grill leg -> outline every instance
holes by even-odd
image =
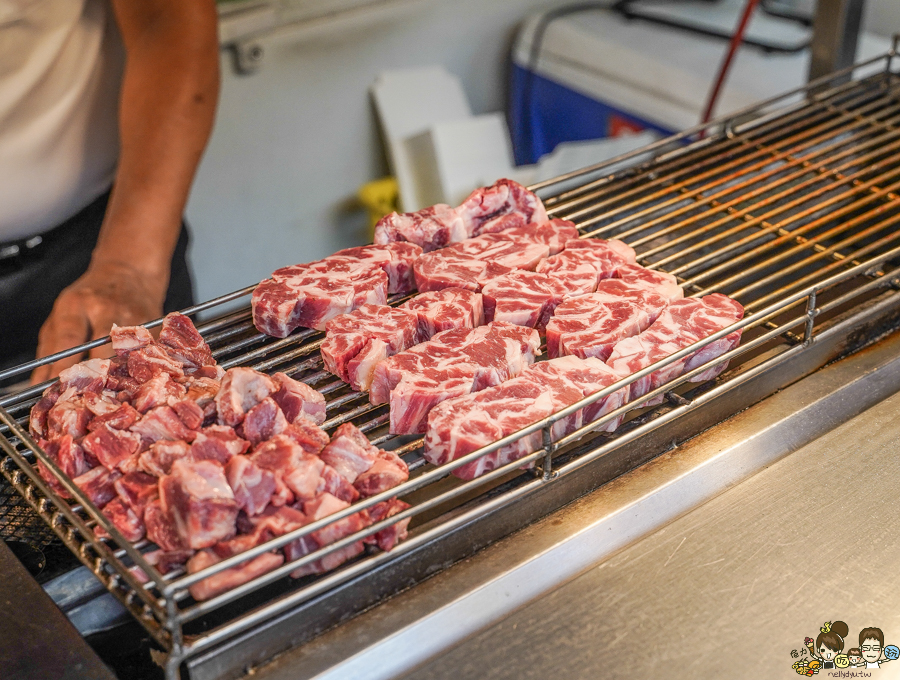
[[[863,8],[865,0],[818,0],[813,26],[813,35],[811,43],[811,58],[809,74],[809,81],[840,69],[851,66],[855,60]]]

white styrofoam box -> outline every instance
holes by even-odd
[[[422,134],[435,124],[471,118],[471,110],[466,96],[458,79],[440,66],[386,71],[380,74],[371,89],[386,144],[392,171],[398,182],[402,208],[407,211],[416,210],[431,204],[421,198],[414,163],[410,157],[410,147],[406,141]]]
[[[475,188],[488,185],[502,177],[508,177],[513,167],[512,149],[506,120],[502,113],[492,113],[459,120],[433,124],[426,132],[407,140],[408,156],[412,160],[419,190],[420,207],[440,203],[459,204]]]
[[[561,18],[551,23],[545,32],[536,69],[537,73],[575,91],[671,130],[682,130],[698,124],[711,86],[728,45],[724,40],[660,26],[643,21],[628,21],[611,11],[597,9]],[[808,78],[809,50],[788,54],[767,54],[760,49],[744,46],[738,51],[714,114],[719,115],[738,110],[804,85]],[[539,15],[531,18],[520,33],[514,52],[514,62],[523,67],[529,66],[531,43],[535,28],[540,19]],[[887,39],[864,33],[860,37],[857,59],[862,60],[885,52],[890,46]],[[789,42],[797,36],[772,35],[775,23],[759,13],[750,27],[754,37]],[[685,13],[694,5],[695,11],[711,20],[707,3],[686,2],[677,6],[678,12]],[[736,13],[742,4],[739,0],[728,0]]]

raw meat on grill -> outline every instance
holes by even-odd
[[[256,328],[267,335],[283,338],[299,327],[324,330],[326,322],[334,317],[354,310],[367,303],[385,304],[388,293],[388,277],[382,268],[371,262],[364,262],[355,258],[334,256],[316,262],[279,269],[256,287],[251,300],[253,318]]]
[[[158,481],[163,510],[173,515],[178,535],[191,550],[205,548],[234,535],[236,518],[239,509],[232,490],[229,485],[222,465],[213,461],[188,461],[183,459],[174,462],[171,473]]]
[[[491,280],[482,289],[486,321],[499,321],[542,330],[558,305],[571,294],[565,282],[545,274],[515,270]]]
[[[158,341],[159,345],[172,357],[180,361],[188,374],[204,366],[211,366],[215,364],[211,350],[188,317],[180,314],[169,314],[163,320]]]
[[[383,245],[374,245],[355,247],[338,251],[327,259],[343,257],[353,258],[363,262],[369,262],[382,268],[388,276],[388,294],[407,293],[415,290],[415,285],[412,268],[413,263],[423,252],[422,247],[413,243],[391,242]]]
[[[553,318],[548,321],[546,334],[548,355],[552,358],[573,354],[581,358],[594,357],[606,361],[618,340],[638,334],[650,326],[669,303],[669,299],[649,288],[636,288],[619,279],[607,279],[600,282],[596,292],[568,299],[556,308]]]
[[[547,223],[547,215],[540,198],[516,182],[506,179],[500,179],[493,186],[476,189],[457,209],[444,204],[438,204],[415,212],[399,214],[395,212],[381,219],[375,228],[375,243],[381,245],[404,241],[420,245],[426,253],[484,234],[522,227],[531,223]]]
[[[545,243],[548,247],[550,256],[558,254],[565,248],[565,244],[570,240],[579,238],[579,232],[571,221],[556,218],[545,222],[534,222],[518,227],[503,230],[503,235],[510,238],[516,238],[520,237],[538,243]]]
[[[418,289],[422,292],[432,291],[450,287],[457,287],[478,292],[485,283],[494,278],[515,269],[533,270],[549,253],[549,246],[521,236],[507,237],[505,233],[489,234],[450,246],[442,250],[424,255],[415,262],[414,271]]]
[[[670,301],[680,300],[684,297],[683,289],[679,285],[675,276],[665,272],[651,270],[636,264],[625,264],[616,268],[616,278],[631,287],[649,290],[664,296]]]
[[[530,425],[614,383],[623,377],[598,360],[564,357],[534,365],[512,380],[479,392],[447,400],[430,411],[425,442],[425,459],[436,465],[441,465],[460,458]],[[497,451],[485,455],[454,470],[452,474],[464,479],[472,479],[537,450],[542,446],[542,432],[538,430]],[[554,441],[625,403],[628,391],[627,386],[556,423],[551,432]],[[618,419],[603,428],[611,432],[619,423]]]
[[[327,334],[320,348],[326,369],[351,385],[354,390],[363,391],[368,390],[376,364],[381,361],[420,342],[418,315],[404,308],[394,308],[383,305],[365,305],[356,311],[336,317],[326,324]]]
[[[134,542],[146,537],[160,547],[147,559],[164,573],[188,561],[187,570],[193,573],[278,535],[272,519],[293,513],[296,528],[367,496],[382,493],[408,479],[408,467],[396,454],[378,449],[352,424],[343,424],[332,438],[315,424],[325,421],[325,398],[314,389],[279,372],[270,377],[245,367],[222,371],[186,316],[170,315],[164,322],[159,342],[141,327],[115,328],[112,334],[117,356],[110,360],[91,360],[66,369],[61,380],[47,389],[30,416],[30,427],[47,455],[102,511],[125,540]],[[374,507],[374,516],[362,510],[280,550],[266,553],[195,584],[191,591],[195,598],[206,599],[275,568],[290,554],[291,560],[409,507],[393,498]],[[336,566],[363,550],[361,540],[294,572],[316,574]],[[388,551],[406,535],[407,517],[364,539]],[[38,471],[59,494],[69,496],[55,475],[39,461]],[[419,314],[403,310],[413,334],[418,335]],[[96,535],[108,537],[101,526]]]
[[[326,404],[324,396],[309,385],[291,378],[283,372],[276,372],[271,376],[278,389],[271,396],[281,409],[289,423],[296,423],[299,418],[303,418],[315,424],[320,425],[325,422]]]
[[[265,574],[280,566],[284,561],[284,557],[281,553],[267,552],[231,568],[226,569],[204,579],[190,586],[189,591],[194,600],[205,600],[225,592]],[[187,573],[196,573],[219,562],[227,556],[218,556],[214,547],[197,553],[187,561]]]
[[[447,288],[460,288],[478,293],[488,281],[509,272],[512,268],[487,260],[477,259],[473,257],[439,251],[422,256],[413,267],[418,289],[421,292],[438,291]]]
[[[425,341],[442,331],[460,328],[473,328],[485,324],[485,319],[482,295],[466,289],[450,287],[435,291],[423,293],[402,304],[401,308],[408,309],[417,315],[420,341]]]
[[[581,280],[586,270],[593,270],[597,281],[615,276],[618,266],[636,263],[636,255],[632,248],[620,240],[606,240],[587,238],[567,241],[563,252],[548,258],[538,264],[536,271],[557,276],[576,275]]]
[[[740,320],[743,315],[743,308],[737,301],[720,294],[713,294],[698,298],[688,298],[672,302],[652,325],[640,334],[620,341],[615,347],[607,362],[614,370],[625,375],[630,375]],[[741,331],[739,330],[711,343],[692,354],[655,371],[631,384],[631,399],[636,400],[653,390],[704,363],[736,347],[740,343]],[[690,380],[694,383],[712,379],[727,367],[727,361],[713,366]],[[663,402],[662,394],[641,404],[653,405]]]
[[[465,223],[456,209],[444,204],[438,204],[418,211],[399,214],[394,212],[381,219],[375,227],[374,244],[385,245],[394,242],[407,242],[418,245],[426,252],[436,250],[452,243],[464,240],[470,236]]]
[[[370,390],[370,401],[374,404],[390,403],[390,431],[394,434],[424,432],[428,412],[437,404],[451,397],[477,391],[502,382],[517,375],[533,362],[540,345],[537,331],[501,322],[495,322],[472,330],[462,329],[446,331],[435,336],[432,340],[418,345],[378,364]]]
[[[500,179],[491,186],[474,190],[456,210],[462,218],[469,236],[474,237],[484,234],[522,226],[532,223],[547,222],[547,213],[540,198],[518,183],[508,179]]]
[[[411,518],[405,518],[377,532],[373,535],[364,539],[364,543],[375,543],[381,550],[389,551],[398,543],[407,537],[407,528]],[[395,498],[377,504],[368,510],[369,517],[372,524],[385,520],[409,508],[409,504]]]

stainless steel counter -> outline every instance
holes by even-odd
[[[850,627],[847,648],[856,646],[860,629],[873,625],[883,629],[887,644],[900,644],[900,395],[896,394],[633,545],[407,675],[410,680],[489,678],[748,678],[793,677],[791,650],[802,648],[804,636],[815,637],[824,621],[844,620]],[[873,672],[876,678],[900,678],[899,660]]]

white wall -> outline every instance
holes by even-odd
[[[222,60],[223,78],[221,100],[214,133],[196,181],[187,212],[194,236],[191,254],[198,299],[205,300],[257,281],[279,266],[320,258],[338,249],[370,240],[366,215],[352,204],[357,187],[388,172],[367,88],[383,69],[439,63],[461,78],[475,113],[500,110],[504,107],[508,53],[515,27],[528,13],[565,3],[536,0],[425,0],[388,25],[377,24],[368,29],[342,34],[339,39],[293,44],[288,40],[262,41],[266,54],[261,71],[247,77],[234,74],[227,54]]]

